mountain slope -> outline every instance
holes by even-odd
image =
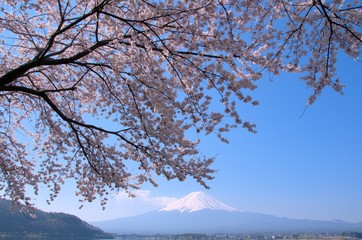
[[[323,232],[362,231],[362,224],[357,224],[342,222],[323,221],[313,220],[298,220],[273,216],[271,215],[247,212],[233,212],[221,211],[204,210],[190,213],[168,212],[162,212],[156,211],[136,216],[123,218],[107,221],[92,223],[105,231],[123,234],[124,233],[154,234],[159,233],[168,234],[166,233],[174,234],[191,232],[200,233],[237,233],[278,232],[282,233],[293,232],[304,233]]]
[[[218,201],[206,194],[198,192],[199,193],[193,193],[175,202],[160,210],[136,216],[116,219],[112,220],[92,223],[106,231],[123,234],[124,233],[136,233],[143,234],[168,233],[172,234],[189,232],[202,233],[242,233],[265,232],[332,232],[355,231],[362,231],[362,224],[355,224],[339,221],[298,220],[273,216],[265,214],[246,212],[242,212]]]
[[[159,210],[160,212],[164,211],[167,212],[172,211],[187,212],[191,213],[192,212],[208,209],[212,210],[216,210],[232,212],[238,211],[238,210],[223,203],[215,199],[209,195],[203,192],[194,192],[182,198],[175,202],[170,204],[164,208]]]
[[[68,236],[75,237],[104,238],[112,237],[111,235],[104,232],[100,229],[91,225],[72,215],[63,213],[49,213],[38,210],[35,211],[36,218],[32,218],[23,213],[20,212],[18,208],[11,209],[11,202],[0,198],[0,233],[15,234],[19,234],[30,233],[56,236],[60,236],[64,237]]]

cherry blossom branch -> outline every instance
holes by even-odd
[[[343,24],[343,25],[337,22],[333,21],[327,12],[327,10],[331,10],[320,0],[318,0],[319,5],[320,5],[323,12],[323,14],[326,18],[330,24],[330,28],[332,32],[332,26],[335,25],[336,25],[343,28],[344,29],[348,32],[361,43],[362,43],[362,39],[361,37],[356,35],[357,34],[350,29],[350,28]],[[360,7],[356,7],[355,9],[361,8],[361,5]],[[337,14],[336,16],[338,17]]]
[[[18,202],[17,194],[26,202],[25,186],[30,185],[36,189],[39,182],[46,184],[51,191],[50,200],[57,196],[65,179],[75,178],[79,195],[86,201],[92,201],[99,195],[103,207],[109,192],[140,187],[146,180],[157,186],[151,176],[158,175],[183,181],[190,176],[207,188],[205,180],[211,179],[214,172],[210,167],[213,159],[203,157],[199,149],[199,139],[189,139],[189,130],[204,134],[215,133],[221,141],[228,142],[223,134],[239,126],[253,132],[255,125],[239,116],[240,104],[258,105],[249,92],[255,89],[265,69],[275,75],[282,71],[306,73],[300,78],[315,91],[314,97],[329,85],[340,93],[342,86],[336,78],[336,64],[338,51],[343,50],[354,59],[360,56],[360,4],[349,6],[347,2],[330,4],[321,0],[265,1],[116,1],[110,0],[88,1],[41,1],[22,2],[20,8],[6,0],[0,10],[0,116],[0,150],[8,155],[0,157],[0,189],[5,189],[5,195]],[[19,132],[31,140],[29,144],[39,156],[29,153],[30,149],[19,136]],[[127,169],[126,161],[134,161],[139,169]],[[5,168],[8,173],[1,172]]]
[[[130,141],[120,134],[121,132],[125,132],[129,130],[130,129],[124,129],[116,131],[112,131],[90,124],[83,123],[70,118],[63,114],[63,113],[56,105],[48,96],[46,93],[49,92],[58,92],[56,91],[44,90],[40,91],[20,86],[4,86],[0,91],[22,92],[26,93],[40,97],[66,122],[78,125],[82,127],[93,129],[106,133],[118,136],[119,137],[126,142],[131,145],[138,149],[142,148],[146,148],[145,147],[138,145],[136,145]]]

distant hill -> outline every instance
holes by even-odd
[[[49,213],[38,210],[35,211],[36,218],[32,218],[16,209],[11,209],[11,202],[8,200],[0,199],[0,234],[18,235],[39,234],[49,236],[76,237],[99,238],[112,238],[112,235],[106,233],[100,229],[89,224],[73,215],[62,213]]]
[[[175,234],[192,232],[195,233],[264,233],[268,232],[289,233],[306,233],[329,232],[340,233],[346,231],[362,231],[362,223],[351,223],[340,221],[300,220],[280,217],[264,214],[240,211],[236,209],[218,201],[209,195],[202,192],[194,192],[162,209],[137,216],[121,218],[113,220],[92,223],[106,231],[123,234],[128,234],[132,233],[141,234],[149,234],[164,233]]]

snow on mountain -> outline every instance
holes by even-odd
[[[237,209],[229,206],[215,199],[209,195],[201,191],[197,192],[193,192],[186,196],[170,204],[164,208],[160,209],[159,212],[164,212],[177,211],[182,213],[185,212],[189,213],[207,209],[210,210],[221,210],[231,212],[235,212],[240,210]]]
[[[315,232],[331,232],[362,231],[362,223],[350,223],[338,221],[298,220],[258,213],[244,211],[240,211],[216,200],[207,194],[202,192],[194,192],[162,209],[135,216],[121,218],[105,221],[91,223],[107,232],[122,234],[177,234],[194,232],[201,233],[250,233],[273,232],[288,233],[292,232],[296,233]]]

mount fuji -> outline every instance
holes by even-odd
[[[241,211],[225,204],[215,199],[209,195],[203,192],[194,192],[170,204],[164,208],[154,211],[136,216],[120,218],[112,220],[91,223],[105,231],[121,234],[160,234],[197,233],[238,233],[271,232],[277,232],[281,233],[292,232],[304,233],[309,232],[332,232],[355,231],[362,231],[362,223],[351,223],[338,221],[299,220],[274,216],[265,214],[256,213]]]
[[[185,212],[189,213],[208,209],[209,210],[217,210],[222,211],[233,212],[238,211],[237,209],[229,206],[215,199],[209,195],[205,193],[200,191],[201,192],[194,192],[182,198],[175,202],[170,204],[164,208],[160,209],[159,212],[168,212],[177,211],[181,213]]]

